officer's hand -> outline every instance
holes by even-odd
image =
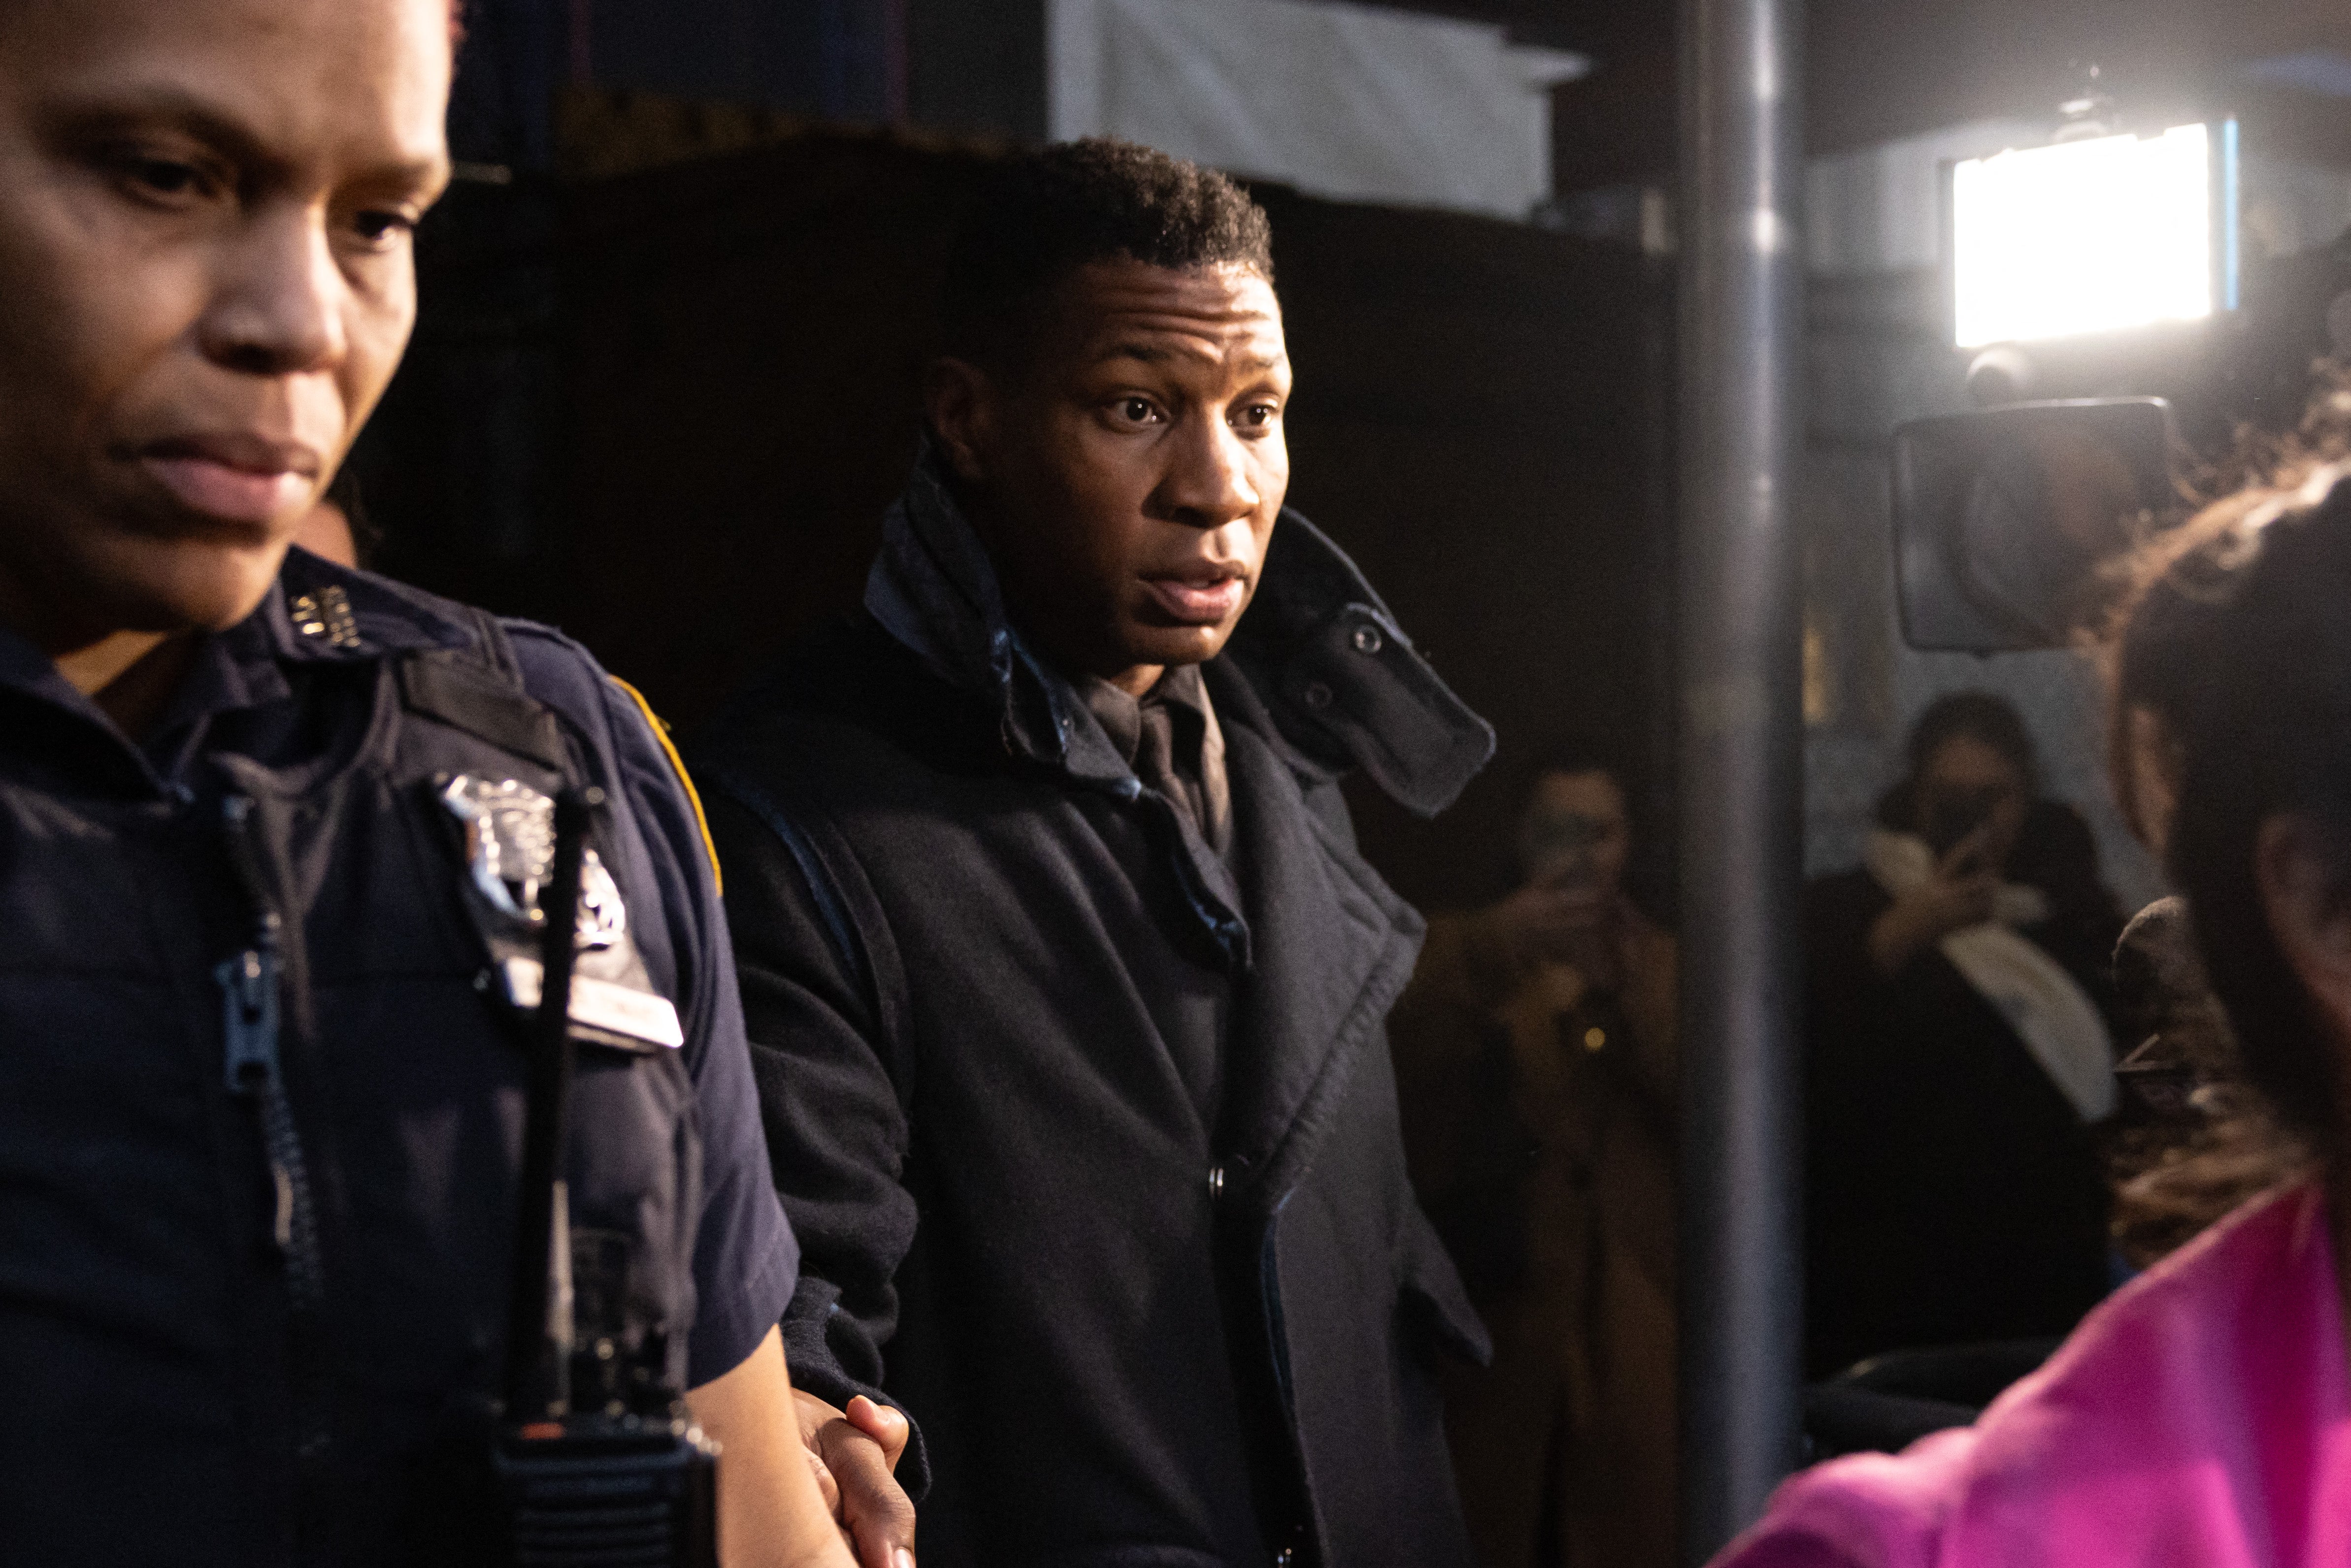
[[[913,1568],[914,1507],[893,1476],[907,1444],[911,1427],[903,1414],[858,1395],[844,1412],[801,1390],[794,1393],[801,1436],[825,1500],[864,1568]]]
[[[697,1421],[720,1448],[717,1469],[718,1531],[724,1568],[851,1568],[851,1552],[807,1467],[794,1416],[793,1397],[778,1329],[771,1327],[759,1345],[738,1366],[687,1392],[686,1400]]]

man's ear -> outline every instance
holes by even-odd
[[[928,425],[939,443],[956,478],[975,487],[985,484],[996,419],[996,389],[987,371],[967,361],[942,357],[926,367],[923,386],[923,401]]]
[[[2262,822],[2254,845],[2255,871],[2266,916],[2282,954],[2331,1028],[2338,1046],[2351,1046],[2351,903],[2344,899],[2344,837],[2306,814],[2274,815]]]

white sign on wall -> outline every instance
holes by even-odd
[[[1440,207],[1521,219],[1552,193],[1550,87],[1584,75],[1591,64],[1583,55],[1510,43],[1502,28],[1326,0],[1049,0],[1049,126],[1055,141],[1110,134],[1241,174],[1273,179],[1332,198]]]

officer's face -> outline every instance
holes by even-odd
[[[396,366],[414,317],[411,228],[446,182],[443,121],[451,68],[450,0],[0,0],[0,617],[57,655],[123,631],[165,632],[232,624],[250,612]]]
[[[1219,653],[1250,600],[1290,476],[1282,419],[1292,381],[1274,289],[1255,270],[1226,267],[1178,271],[1123,261],[1086,266],[1060,287],[1026,361],[1016,371],[987,373],[965,367],[935,382],[931,413],[960,476],[978,495],[978,517],[1021,623],[1068,664],[1133,686],[1146,685],[1161,666],[1200,662]]]

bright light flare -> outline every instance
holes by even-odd
[[[1954,165],[1952,222],[1957,345],[1964,348],[2064,337],[2210,317],[2215,308],[2211,155],[2207,127],[2198,123],[2147,138],[2119,135],[2002,153]]]

